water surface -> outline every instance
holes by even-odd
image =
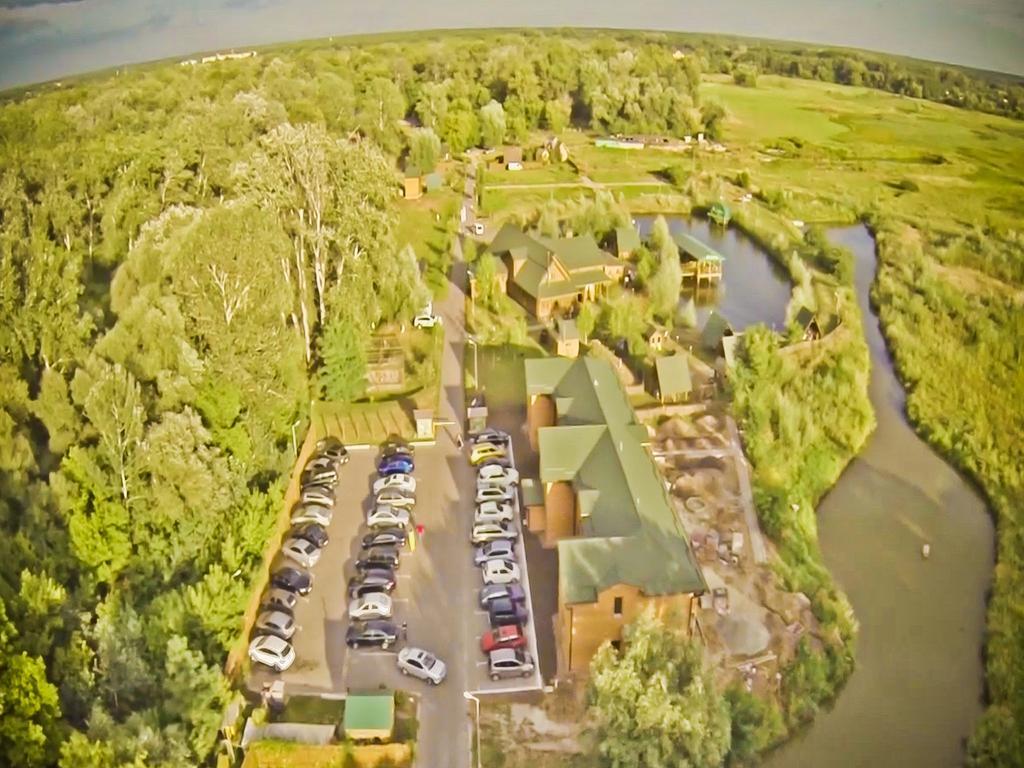
[[[702,327],[713,309],[726,318],[737,332],[759,322],[781,330],[785,322],[786,308],[791,296],[791,285],[787,274],[762,250],[748,237],[734,227],[724,229],[705,219],[693,219],[665,216],[672,233],[684,232],[707,244],[724,256],[723,279],[719,285],[710,287],[705,282],[698,293],[688,280],[684,287],[683,297],[694,297],[698,312],[698,327]],[[653,224],[654,216],[637,216],[635,220],[642,237],[646,238]]]
[[[981,710],[983,672],[981,655],[986,594],[993,566],[993,526],[980,496],[913,433],[904,416],[905,399],[868,298],[876,267],[874,241],[866,228],[860,226],[830,231],[832,240],[851,249],[856,257],[856,287],[872,361],[869,393],[879,426],[860,456],[854,460],[819,507],[819,535],[825,563],[849,598],[860,623],[855,672],[831,711],[820,714],[813,726],[766,762],[772,768],[883,768],[950,768],[964,764],[963,744]],[[920,552],[925,542],[932,552],[926,561]]]

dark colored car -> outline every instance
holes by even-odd
[[[380,457],[384,457],[401,453],[412,455],[415,451],[413,446],[399,437],[393,436],[381,443],[380,450]]]
[[[406,545],[408,536],[406,531],[400,528],[385,528],[380,530],[366,534],[363,538],[361,544],[363,549],[368,549],[381,546],[388,547],[403,547]]]
[[[327,437],[317,442],[315,449],[317,456],[325,456],[332,459],[340,466],[346,464],[349,459],[349,454],[343,443],[338,439],[334,437]]]
[[[509,439],[509,434],[501,430],[492,428],[488,428],[472,437],[472,442],[475,444],[486,443],[484,442],[500,445],[508,444]]]
[[[486,608],[492,601],[500,599],[508,599],[518,603],[524,603],[526,598],[525,591],[521,585],[516,583],[508,584],[494,584],[483,587],[480,591],[479,601],[482,608]]]
[[[414,462],[411,456],[403,454],[398,454],[382,459],[378,463],[378,474],[382,476],[394,474],[411,474],[414,470]]]
[[[304,470],[300,477],[301,486],[318,485],[326,485],[332,487],[337,483],[337,474],[336,470],[328,468],[316,468]]]
[[[513,624],[523,625],[530,616],[523,604],[517,601],[506,598],[498,598],[488,603],[488,608],[489,619],[492,627],[496,627]]]
[[[273,573],[270,581],[272,586],[302,595],[306,595],[311,591],[312,585],[312,575],[305,571],[291,567],[283,567]]]
[[[335,460],[327,456],[321,455],[313,455],[308,459],[304,468],[305,471],[326,470],[337,471],[337,464]]]
[[[397,550],[393,548],[382,547],[366,551],[355,563],[355,567],[358,571],[363,572],[379,569],[397,569],[399,564],[399,554]]]
[[[319,548],[325,547],[330,540],[325,527],[316,523],[307,523],[291,528],[290,536],[307,540]]]
[[[374,646],[387,649],[397,641],[398,635],[397,627],[392,622],[385,620],[373,620],[350,625],[346,634],[346,644],[351,648]]]
[[[395,573],[389,569],[375,569],[364,572],[358,576],[352,577],[348,583],[348,596],[352,598],[375,592],[391,593],[395,586]]]

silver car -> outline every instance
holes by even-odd
[[[439,685],[446,677],[446,665],[434,655],[424,649],[413,647],[405,647],[399,653],[397,659],[397,666],[404,675],[410,675],[427,681],[433,685]]]
[[[490,501],[480,504],[477,508],[474,514],[474,523],[485,523],[490,522],[507,523],[511,523],[514,517],[514,511],[510,504]]]
[[[316,523],[325,526],[329,525],[332,518],[333,512],[331,507],[312,503],[304,503],[296,505],[293,510],[290,522],[293,526],[306,523]]]
[[[262,634],[271,634],[287,640],[293,636],[296,630],[294,618],[287,612],[280,610],[269,610],[261,613],[256,620],[255,629]]]
[[[350,601],[348,607],[348,615],[350,620],[360,621],[378,619],[387,619],[392,617],[393,609],[392,598],[387,594],[380,592],[373,592],[355,598]]]
[[[287,669],[295,662],[295,653],[290,643],[283,639],[273,635],[262,635],[253,640],[249,648],[249,656],[252,661],[263,664],[279,672]]]
[[[518,538],[518,532],[515,528],[502,523],[492,522],[474,523],[471,534],[471,543],[475,544],[479,544],[497,539],[514,539]]]
[[[500,487],[478,483],[478,488],[476,498],[476,503],[482,503],[488,501],[507,502],[511,502],[514,497],[515,492],[512,486],[504,487]]]
[[[396,527],[406,529],[410,522],[410,514],[408,510],[395,507],[388,505],[378,505],[369,514],[367,518],[367,525],[371,528]]]
[[[491,679],[496,681],[502,678],[513,677],[528,677],[533,674],[535,666],[532,656],[527,652],[520,649],[508,649],[492,650],[489,655],[489,667]]]
[[[311,485],[303,488],[301,492],[300,501],[304,503],[312,503],[332,507],[336,498],[333,490],[326,486],[320,485]]]
[[[372,488],[374,495],[378,494],[387,489],[391,489],[414,495],[417,485],[416,479],[412,476],[407,474],[394,474],[377,479],[374,483]]]
[[[296,537],[287,539],[282,546],[282,552],[285,556],[307,569],[312,568],[319,561],[322,551],[311,542],[306,539]]]
[[[378,493],[375,498],[376,504],[384,504],[409,509],[415,505],[415,497],[396,489],[385,489]]]

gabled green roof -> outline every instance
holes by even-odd
[[[639,234],[635,228],[631,227],[617,227],[615,230],[616,247],[620,250],[634,251],[641,247],[641,242]]]
[[[815,320],[815,314],[810,309],[805,306],[801,305],[795,317],[795,321],[798,326],[805,328],[809,326],[811,322]]]
[[[570,482],[577,496],[580,512],[580,537],[559,541],[559,589],[566,603],[592,602],[600,591],[616,584],[629,584],[649,595],[701,592],[707,588],[690,550],[687,536],[667,496],[664,481],[643,445],[647,432],[638,424],[612,366],[591,356],[570,360],[559,358],[525,360],[527,389],[529,395],[546,394],[555,399],[558,425],[538,430],[541,482]]]
[[[679,248],[681,256],[684,261],[701,261],[720,262],[724,261],[724,257],[705,243],[685,233],[675,233],[673,238]]]
[[[677,354],[672,356],[658,357],[655,363],[659,390],[663,398],[672,398],[690,393],[692,389],[692,385],[687,354]]]
[[[714,311],[712,311],[707,320],[701,335],[701,344],[707,349],[712,351],[716,350],[722,341],[723,337],[733,334],[733,330],[727,320],[721,315]]]

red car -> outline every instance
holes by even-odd
[[[505,625],[489,631],[482,636],[480,642],[482,652],[486,655],[493,650],[504,649],[514,649],[524,647],[527,641],[519,625]]]

